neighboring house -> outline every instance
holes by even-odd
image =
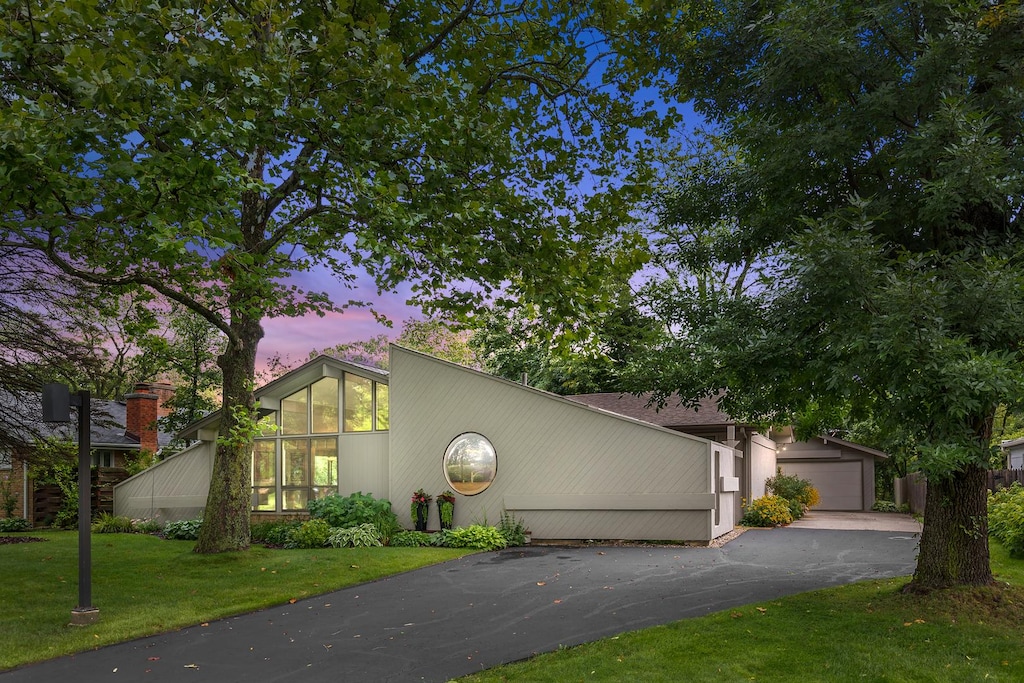
[[[1012,440],[1001,441],[1000,446],[1005,456],[1007,469],[1024,469],[1024,437]]]
[[[799,476],[810,481],[820,493],[821,501],[815,509],[869,511],[874,503],[874,467],[876,461],[888,457],[885,453],[849,442],[829,437],[822,437],[794,443],[790,428],[767,435],[759,433],[754,426],[737,422],[719,409],[715,398],[703,398],[695,409],[680,405],[678,398],[672,398],[661,408],[652,402],[650,395],[603,393],[567,397],[602,409],[627,415],[675,430],[714,440],[737,449],[743,456],[741,492],[744,499],[752,500],[765,495],[764,481],[775,474],[778,466],[786,474]]]
[[[122,470],[128,459],[143,450],[157,453],[172,440],[173,435],[157,431],[157,419],[170,412],[162,405],[173,393],[173,388],[163,383],[141,383],[121,401],[92,399],[90,427],[91,465],[101,470]],[[77,431],[74,424],[50,424],[42,422],[42,397],[37,391],[0,395],[0,409],[20,415],[20,433],[3,441],[32,443],[41,438],[57,438],[77,443]],[[17,492],[17,515],[40,523],[48,511],[37,508],[33,494],[35,487],[30,477],[28,465],[33,459],[32,445],[8,447],[0,451],[0,486],[5,486]],[[113,479],[126,477],[123,473]]]
[[[391,500],[402,525],[411,526],[408,498],[419,487],[434,495],[450,488],[456,492],[455,523],[463,525],[486,519],[496,523],[504,511],[514,513],[538,539],[635,539],[708,541],[730,531],[737,520],[739,485],[736,451],[718,443],[598,409],[393,345],[388,372],[320,356],[256,391],[260,408],[280,429],[255,439],[252,488],[253,518],[303,514],[310,499],[336,492],[344,494],[360,491]],[[215,413],[189,427],[182,436],[198,439],[198,443],[115,487],[115,513],[166,520],[199,516],[208,493],[219,415]],[[431,507],[430,528],[438,528],[436,508]]]

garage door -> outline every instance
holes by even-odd
[[[790,463],[779,461],[779,465],[785,474],[797,476],[810,481],[818,491],[820,496],[820,504],[814,509],[827,510],[863,510],[862,464],[856,461],[822,462],[798,462]]]

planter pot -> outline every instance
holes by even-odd
[[[429,506],[426,504],[418,504],[416,507],[416,513],[414,518],[415,530],[418,531],[427,531],[427,521],[429,510]]]
[[[437,503],[441,530],[452,529],[454,503],[438,500]]]

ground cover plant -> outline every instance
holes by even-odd
[[[992,566],[999,585],[991,587],[959,587],[922,596],[902,593],[907,577],[862,583],[806,593],[630,633],[538,656],[526,661],[485,671],[462,680],[477,682],[527,680],[533,683],[571,681],[748,681],[1024,681],[1024,561],[1010,558],[1004,546],[992,543]]]
[[[85,628],[67,627],[77,596],[77,536],[76,532],[34,531],[31,537],[46,539],[42,542],[10,544],[0,542],[0,562],[3,572],[0,591],[0,670],[279,604],[463,556],[471,550],[442,548],[374,548],[283,550],[253,546],[249,552],[208,555],[193,553],[194,541],[165,540],[146,534],[106,534],[93,537],[93,604],[100,609],[100,622]],[[23,533],[0,538],[30,538]]]
[[[1019,557],[1024,557],[1024,487],[1018,482],[1014,482],[1012,486],[989,494],[988,504],[989,520],[989,534],[1007,548],[1012,556]]]

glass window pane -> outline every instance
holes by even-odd
[[[338,380],[330,377],[319,380],[311,385],[312,433],[337,433],[339,429],[339,409]]]
[[[252,475],[252,485],[257,486],[274,486],[276,479],[275,440],[255,440],[254,445]]]
[[[479,433],[467,432],[455,438],[446,449],[443,460],[444,475],[454,491],[466,495],[475,495],[486,489],[494,479],[496,472],[496,452],[488,439]]]
[[[309,482],[308,471],[308,453],[309,443],[307,439],[284,439],[282,442],[283,486],[308,486]]]
[[[291,511],[294,510],[303,510],[307,508],[308,493],[308,489],[303,488],[301,489],[286,489],[282,492],[283,500],[283,510]]]
[[[303,389],[281,401],[281,433],[287,435],[308,434],[307,415],[307,390]]]
[[[389,385],[376,383],[376,429],[383,431],[389,429]]]
[[[338,480],[338,463],[337,438],[320,438],[312,440],[313,476],[313,485],[317,487],[332,487],[337,488]]]
[[[349,432],[369,431],[372,429],[373,409],[372,380],[360,377],[346,373],[344,377],[344,431]]]
[[[276,492],[274,488],[254,488],[252,505],[254,510],[265,511],[276,511]]]

